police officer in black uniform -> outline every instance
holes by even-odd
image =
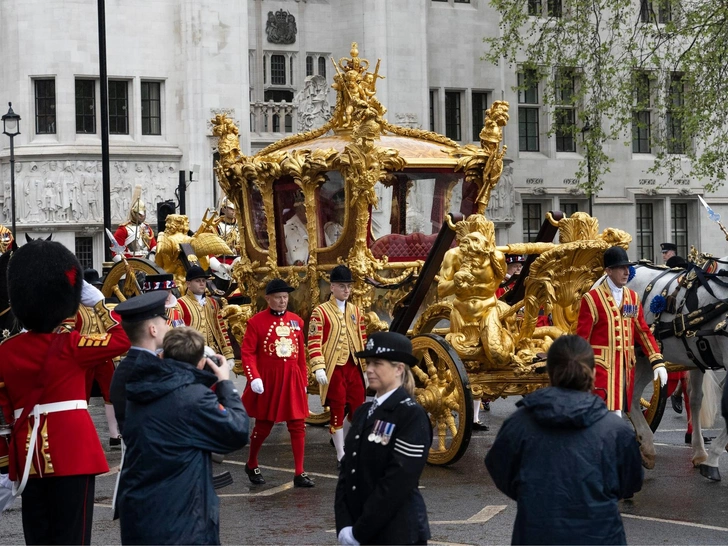
[[[410,368],[419,361],[412,355],[412,345],[409,339],[399,333],[379,332],[370,336],[364,350],[355,354],[359,358],[366,358],[369,387],[377,392],[374,401],[363,405],[356,411],[351,428],[345,440],[345,452],[336,491],[335,512],[339,544],[425,544],[430,537],[429,527],[424,500],[418,490],[419,479],[425,465],[432,440],[432,430],[426,411],[414,401],[414,380]]]

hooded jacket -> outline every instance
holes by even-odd
[[[591,393],[549,386],[532,393],[517,403],[520,409],[505,421],[485,459],[485,464],[498,489],[517,502],[517,513],[512,538],[512,544],[627,544],[618,505],[618,500],[632,495],[641,489],[643,474],[639,449],[633,428],[620,417],[608,411],[603,400]]]
[[[212,373],[172,359],[161,359],[143,351],[138,357],[126,385],[127,402],[124,438],[126,449],[118,496],[122,544],[219,544],[219,501],[212,484],[211,452],[226,453],[242,448],[248,441],[248,418],[232,381],[217,382],[215,393],[210,388],[217,379]]]

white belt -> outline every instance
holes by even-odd
[[[20,483],[14,482],[12,494],[17,497],[21,495],[27,483],[32,462],[37,446],[36,444],[41,414],[45,414],[80,409],[87,409],[88,407],[86,400],[72,400],[45,404],[36,404],[28,417],[33,416],[34,421],[29,444],[29,449],[26,458],[23,475]],[[24,408],[19,408],[14,411],[14,416],[16,420],[22,415]]]
[[[72,401],[67,401],[35,405],[38,410],[39,414],[58,412],[79,409],[87,409],[89,404],[84,400],[70,400]],[[14,411],[14,418],[17,419],[22,415],[24,408],[19,408]],[[30,415],[35,415],[32,411]]]

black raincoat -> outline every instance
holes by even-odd
[[[517,513],[512,538],[512,544],[626,544],[626,538],[618,506],[618,500],[632,495],[641,489],[643,474],[640,453],[634,430],[625,420],[608,411],[603,400],[591,393],[553,387],[535,391],[516,404],[521,408],[505,421],[485,459],[486,466],[498,488],[517,502]]]
[[[238,393],[231,381],[218,382],[214,392],[210,388],[217,380],[212,373],[169,359],[161,359],[145,352],[139,355],[126,385],[127,402],[124,435],[126,450],[117,499],[119,509],[122,544],[219,544],[219,501],[212,484],[211,452],[226,453],[242,448],[248,441],[249,422]]]

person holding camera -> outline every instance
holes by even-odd
[[[211,358],[204,357],[205,340],[200,333],[189,327],[170,329],[163,339],[164,359],[145,352],[139,353],[126,385],[127,412],[124,434],[126,449],[126,462],[121,474],[118,498],[122,544],[219,544],[219,501],[213,487],[211,452],[228,453],[243,447],[248,441],[248,418],[233,383],[229,379],[230,369],[221,354]],[[145,312],[155,316],[165,312],[163,301],[155,308],[151,305]]]

